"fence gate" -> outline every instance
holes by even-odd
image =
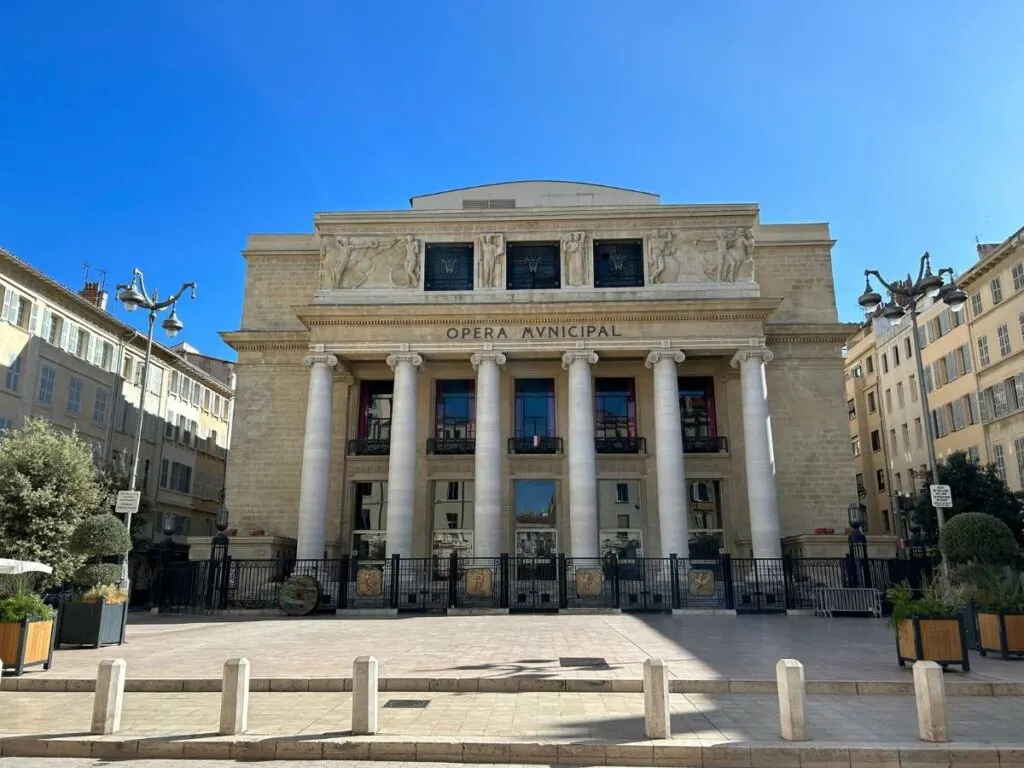
[[[785,570],[783,559],[731,558],[732,586],[734,605],[737,613],[785,613],[787,606]]]
[[[544,611],[557,611],[559,607],[558,576],[557,562],[555,558],[528,558],[518,557],[509,562],[509,610],[529,612]]]
[[[673,579],[673,566],[676,561],[665,558],[618,559],[618,572],[620,607],[625,612],[653,612],[670,611],[673,606]]]

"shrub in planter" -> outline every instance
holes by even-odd
[[[998,568],[990,566],[983,571],[973,589],[973,600],[978,605],[977,619],[979,635],[977,648],[983,657],[989,652],[999,653],[1005,660],[1013,656],[1024,656],[1024,575],[1017,573],[1010,567]]]
[[[894,609],[889,620],[896,632],[898,662],[902,667],[909,661],[928,660],[937,662],[944,668],[951,664],[960,665],[963,671],[969,671],[970,667],[963,618],[960,614],[964,604],[963,591],[951,585],[941,577],[926,586],[921,597],[915,598],[910,586],[905,583],[888,591],[887,595]]]
[[[123,634],[127,608],[127,595],[115,585],[120,579],[120,565],[101,562],[102,558],[122,554],[129,549],[131,542],[127,529],[120,520],[109,514],[101,514],[86,519],[76,529],[71,539],[71,547],[77,554],[86,555],[91,561],[77,570],[73,578],[76,585],[84,591],[64,606],[58,633],[58,643],[62,645],[98,646],[123,642]]]
[[[0,657],[4,669],[13,669],[16,675],[21,675],[27,666],[42,665],[44,669],[49,669],[52,662],[55,632],[53,627],[54,611],[37,595],[30,592],[19,592],[0,599]]]
[[[1012,562],[1017,554],[1018,548],[1012,532],[1004,522],[991,515],[972,512],[965,512],[954,516],[945,525],[940,535],[939,544],[944,558],[951,564],[981,564],[1007,565]]]

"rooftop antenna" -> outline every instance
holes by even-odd
[[[80,263],[84,270],[85,276],[85,282],[88,282],[90,267],[89,262],[83,261]]]
[[[106,269],[99,269],[98,272],[100,279],[100,290],[105,290],[105,286],[107,271]]]
[[[974,235],[974,238],[976,245],[980,245],[980,239],[978,235],[976,235],[978,234]]]

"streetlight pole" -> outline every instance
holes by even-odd
[[[158,314],[169,307],[172,311],[162,325],[169,338],[175,337],[184,326],[177,316],[175,306],[186,290],[191,290],[191,298],[195,299],[197,285],[193,282],[183,283],[178,292],[161,302],[156,291],[151,295],[146,291],[143,274],[140,269],[134,268],[131,284],[120,284],[116,285],[117,297],[124,305],[127,311],[132,312],[141,307],[148,310],[148,326],[147,341],[142,373],[138,420],[135,438],[135,447],[130,473],[129,490],[136,490],[137,478],[143,432],[147,388],[155,322]],[[121,588],[126,591],[129,587],[128,564],[129,551],[121,555]],[[126,514],[125,524],[130,534],[130,529],[133,512]]]
[[[871,314],[882,304],[882,298],[871,286],[870,279],[873,275],[890,294],[892,300],[883,307],[882,316],[896,326],[902,321],[906,313],[898,298],[908,306],[913,335],[912,344],[916,366],[920,399],[922,405],[928,465],[932,485],[937,481],[937,464],[934,445],[935,437],[924,374],[924,367],[918,335],[918,302],[924,298],[941,299],[955,313],[963,311],[967,296],[957,285],[952,268],[940,268],[937,275],[932,273],[930,254],[925,251],[920,260],[918,279],[912,284],[887,282],[876,269],[865,270],[865,290],[857,301],[863,309]],[[940,532],[945,522],[945,516],[942,508],[934,507]],[[949,283],[943,282],[943,275],[949,275]]]

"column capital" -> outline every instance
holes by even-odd
[[[327,353],[313,353],[303,358],[303,364],[308,367],[315,365],[325,365],[333,370],[338,364],[338,359],[335,355]]]
[[[759,358],[765,363],[769,363],[774,359],[774,355],[772,351],[763,347],[744,349],[738,350],[733,356],[730,362],[731,367],[737,368],[743,363],[752,358]]]
[[[580,360],[584,361],[589,365],[594,365],[599,361],[599,357],[596,352],[589,350],[571,350],[564,353],[562,357],[562,368],[568,370],[572,363]]]
[[[411,352],[403,352],[389,355],[386,359],[386,364],[393,370],[401,363],[409,363],[415,367],[420,367],[423,363],[423,359],[419,354]]]
[[[650,351],[645,361],[645,366],[652,369],[654,365],[663,360],[671,360],[676,364],[680,364],[685,361],[686,357],[685,353],[680,350],[660,349]]]
[[[355,382],[355,377],[345,369],[335,371],[334,380],[346,386],[352,386]]]
[[[475,352],[471,357],[470,361],[474,371],[478,370],[481,364],[488,361],[495,362],[499,367],[505,365],[507,360],[504,353],[490,350]]]

